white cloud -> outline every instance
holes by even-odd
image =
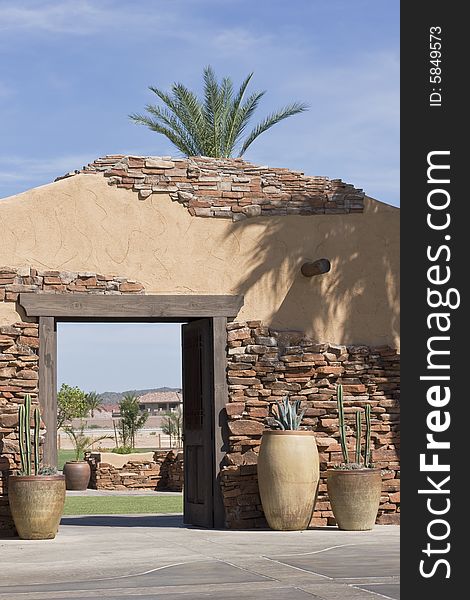
[[[98,157],[91,154],[89,155],[69,155],[61,157],[25,158],[20,157],[0,156],[0,164],[2,164],[2,169],[0,172],[0,184],[8,190],[8,186],[14,186],[16,191],[20,183],[24,190],[54,181],[55,178],[75,169],[79,169],[84,165]],[[20,192],[14,191],[15,194]]]
[[[253,32],[241,27],[234,28],[226,28],[218,32],[214,37],[207,40],[212,47],[220,54],[232,56],[240,56],[240,54],[250,53],[254,51],[260,51],[261,47],[267,47],[274,43],[274,37],[271,35],[262,35],[258,32]]]
[[[0,30],[9,33],[18,32],[66,34],[79,35],[89,35],[118,28],[123,32],[129,31],[138,27],[142,29],[152,28],[156,31],[164,32],[173,21],[172,15],[165,3],[159,4],[158,10],[149,11],[135,2],[127,3],[127,7],[120,2],[109,0],[103,0],[99,2],[88,0],[52,0],[35,2],[25,1],[6,4],[0,7]]]
[[[104,15],[103,10],[97,7],[95,3],[81,0],[74,2],[42,2],[33,4],[28,2],[7,4],[0,7],[0,28],[10,32],[14,30],[55,32],[66,33],[87,33],[96,29]]]

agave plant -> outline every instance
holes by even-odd
[[[274,420],[281,430],[299,430],[302,419],[305,413],[305,409],[300,410],[301,400],[297,400],[291,403],[286,395],[282,402],[276,401],[277,411],[277,416]]]

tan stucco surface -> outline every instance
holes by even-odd
[[[230,220],[192,217],[183,206],[173,201],[165,194],[154,194],[142,202],[134,191],[109,186],[103,176],[81,174],[0,201],[0,266],[34,266],[41,270],[90,271],[133,278],[143,283],[147,293],[212,294],[244,294],[245,304],[237,318],[261,320],[279,329],[298,329],[320,341],[398,345],[399,210],[367,198],[364,214],[304,216],[258,217],[234,223]],[[327,257],[332,263],[331,273],[309,279],[301,276],[300,267],[305,260]],[[0,306],[0,322],[11,322],[11,310]]]

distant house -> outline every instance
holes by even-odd
[[[168,391],[164,392],[153,392],[142,395],[138,399],[139,407],[142,412],[147,412],[153,415],[155,415],[167,412],[175,412],[179,406],[182,410],[183,404],[182,394],[181,391]]]

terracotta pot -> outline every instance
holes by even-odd
[[[50,475],[48,476],[10,476],[8,482],[8,494],[10,507],[14,522],[19,535],[23,539],[53,539],[57,533],[64,506],[66,492],[64,475]]]
[[[351,470],[333,469],[327,471],[327,489],[334,516],[340,529],[361,531],[373,529],[379,506],[382,486],[381,469],[365,469]]]
[[[310,431],[293,431],[266,430],[263,434],[258,461],[258,481],[261,500],[264,512],[268,523],[271,528],[277,530],[303,530],[308,527],[313,513],[318,489],[319,477],[319,458],[314,433]]]
[[[64,466],[63,471],[65,478],[67,490],[82,491],[87,489],[91,474],[91,469],[89,463],[85,461],[67,461]]]

